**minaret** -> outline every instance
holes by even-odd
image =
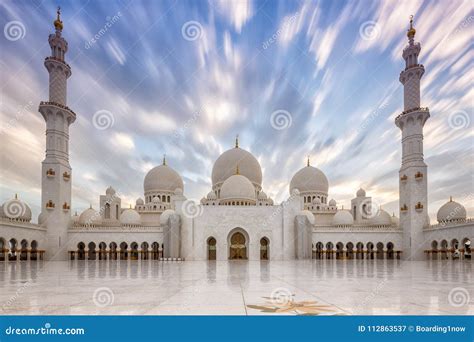
[[[413,15],[410,21],[410,27],[407,33],[408,44],[404,49],[402,55],[405,61],[405,68],[400,74],[400,81],[404,86],[404,111],[396,117],[395,124],[402,130],[402,162],[399,175],[400,225],[403,231],[403,258],[407,260],[423,260],[423,228],[425,224],[428,210],[427,199],[427,166],[424,161],[423,154],[423,128],[425,123],[430,116],[428,108],[420,108],[420,80],[424,73],[424,66],[418,63],[418,56],[421,49],[420,43],[415,43],[414,39],[416,31],[413,26]]]
[[[71,69],[64,59],[68,47],[67,42],[62,36],[63,23],[60,18],[60,8],[58,8],[56,21],[54,21],[55,33],[49,35],[49,44],[51,48],[51,55],[45,59],[44,64],[49,73],[49,101],[40,103],[39,110],[46,123],[46,156],[42,163],[42,210],[43,222],[47,229],[46,240],[46,259],[67,260],[66,244],[67,240],[67,232],[71,219],[70,209],[71,203],[71,168],[69,162],[69,125],[75,121],[77,115],[66,106],[67,80],[71,75]]]

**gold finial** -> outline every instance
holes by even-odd
[[[239,148],[239,136],[237,133],[235,140],[235,148]]]
[[[413,26],[413,20],[414,16],[412,15],[410,15],[410,27],[407,33],[407,37],[410,39],[413,39],[416,33],[416,31],[414,27]]]
[[[307,159],[307,166],[310,166],[310,157],[308,154]]]
[[[61,9],[58,5],[57,12],[57,17],[55,21],[54,20],[54,25],[57,31],[62,31],[63,27],[63,23],[60,18],[61,11],[60,13],[60,11]]]
[[[17,201],[18,197],[18,194],[16,192],[15,194],[15,198]]]
[[[454,201],[452,200],[452,196],[450,196],[450,202]]]
[[[237,165],[236,168],[236,175],[239,175],[240,173],[239,169],[239,165]]]
[[[163,157],[163,165],[166,165],[166,154],[164,154]]]

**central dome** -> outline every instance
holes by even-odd
[[[163,164],[153,168],[149,171],[145,177],[144,182],[144,189],[145,193],[152,191],[169,191],[174,192],[178,188],[183,189],[183,181],[180,175],[173,169],[167,165]]]
[[[245,150],[238,147],[236,143],[236,147],[226,151],[220,155],[214,164],[212,172],[212,180],[213,186],[223,183],[223,182],[234,174],[237,166],[239,166],[240,174],[246,177],[250,182],[259,187],[261,187],[262,181],[262,173],[260,165],[256,158],[252,154]]]
[[[240,174],[234,174],[225,181],[222,186],[221,191],[221,199],[243,199],[255,201],[256,196],[254,187],[250,181],[244,176]]]
[[[324,173],[319,169],[312,166],[308,165],[297,172],[293,177],[290,183],[290,195],[294,189],[298,189],[300,193],[316,192],[323,193],[327,195],[328,191],[328,180]]]

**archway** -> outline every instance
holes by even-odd
[[[382,242],[378,242],[376,246],[377,250],[376,255],[377,253],[377,259],[384,259],[384,244]]]
[[[132,242],[130,246],[131,247],[131,251],[130,256],[131,260],[138,260],[138,243],[134,242]]]
[[[394,244],[392,242],[388,242],[387,245],[387,259],[394,259]]]
[[[344,246],[342,242],[338,242],[336,245],[336,259],[344,259],[343,250]]]
[[[264,237],[260,239],[260,260],[269,260],[269,242],[268,238]]]
[[[438,257],[438,243],[435,239],[431,244],[431,251],[429,251],[432,255],[432,259],[437,259]],[[429,255],[428,253],[428,257],[429,259]]]
[[[372,242],[368,242],[366,246],[367,250],[367,259],[374,259],[374,244]]]
[[[347,259],[353,259],[354,257],[354,253],[353,248],[354,250],[354,244],[351,242],[350,242],[346,244],[346,251]]]
[[[149,258],[149,250],[148,252],[149,246],[147,242],[143,242],[141,245],[141,249],[142,257],[143,260],[148,260]]]
[[[229,244],[229,259],[234,260],[238,260],[247,259],[247,244],[248,242],[245,235],[243,231],[237,230],[239,231],[232,232],[234,233],[231,232]]]
[[[105,242],[101,242],[100,244],[99,242],[99,260],[106,260],[107,258],[107,252],[106,250],[107,246]]]
[[[159,260],[160,256],[159,255],[159,243],[157,242],[153,242],[152,245],[152,260]]]
[[[328,242],[326,245],[326,253],[327,259],[333,259],[333,250],[334,246],[332,242]]]
[[[36,240],[32,240],[31,244],[30,259],[31,260],[37,260],[37,252],[38,244]]]
[[[441,259],[448,259],[448,254],[447,252],[448,244],[447,240],[442,240],[441,243]]]
[[[27,240],[23,239],[20,244],[21,249],[20,252],[20,260],[27,260],[28,258],[28,244]]]
[[[356,245],[356,259],[364,259],[364,246],[362,242],[358,242]]]
[[[8,248],[7,250],[6,242],[4,238],[0,238],[0,261],[5,261],[5,259],[7,254]]]
[[[17,241],[16,239],[12,239],[9,241],[10,249],[9,260],[17,260]]]
[[[78,255],[78,260],[85,260],[85,244],[83,242],[81,242],[77,244],[78,252],[77,250]]]
[[[458,259],[460,258],[459,243],[457,239],[453,239],[451,242],[451,255],[452,259]]]
[[[317,242],[316,245],[316,259],[323,259],[323,252],[324,246],[322,242]]]
[[[122,242],[120,245],[120,260],[127,260],[128,258],[128,252],[127,247],[128,249],[128,244],[126,242]]]
[[[209,237],[211,238],[208,238],[207,242],[208,260],[216,260],[216,239],[213,237]]]
[[[117,260],[117,243],[113,242],[112,241],[109,245],[109,259],[112,260]]]
[[[94,242],[90,242],[88,245],[88,260],[96,260],[96,244]]]
[[[465,259],[471,259],[471,240],[468,238],[464,238],[462,242],[463,254]]]

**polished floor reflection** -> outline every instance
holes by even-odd
[[[0,305],[2,314],[124,314],[153,315],[218,315],[305,314],[296,310],[275,310],[268,312],[256,308],[269,301],[276,301],[277,306],[292,306],[296,303],[307,302],[314,306],[327,308],[317,314],[419,315],[474,314],[474,280],[472,276],[473,261],[437,261],[405,262],[398,260],[322,260],[254,262],[250,261],[166,262],[143,260],[136,261],[0,262]]]

